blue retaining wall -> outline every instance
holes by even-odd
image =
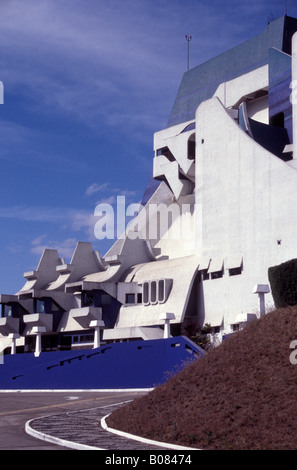
[[[114,343],[95,349],[81,350],[62,352],[43,352],[38,358],[29,353],[4,356],[4,364],[0,366],[0,390],[68,390],[152,388],[165,382],[174,374],[180,370],[189,362],[203,356],[206,352],[184,336],[167,339],[144,341],[135,341],[123,343]]]

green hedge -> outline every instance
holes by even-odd
[[[268,270],[268,274],[271,290],[275,305],[278,308],[295,305],[297,304],[297,259],[293,259],[276,266],[270,267]]]

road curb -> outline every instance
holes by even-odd
[[[106,420],[110,414],[109,414],[102,418],[101,419],[101,427],[105,430],[114,434],[134,440],[144,443],[165,448],[168,450],[170,449],[175,450],[202,450],[196,448],[188,447],[172,444],[165,443],[157,441],[152,440],[138,436],[137,436],[121,431],[108,427]]]
[[[31,427],[30,424],[33,421],[35,421],[43,418],[33,418],[25,423],[25,432],[35,438],[51,443],[55,444],[75,450],[105,450],[98,447],[95,447],[77,443],[56,437],[36,430]]]

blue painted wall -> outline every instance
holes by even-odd
[[[4,364],[0,366],[0,390],[7,390],[70,390],[151,388],[166,382],[169,378],[188,363],[204,355],[205,351],[183,336],[174,338],[148,341],[135,341],[123,343],[114,343],[94,349],[76,351],[43,353],[36,359],[33,354],[19,354],[11,356],[4,356]]]

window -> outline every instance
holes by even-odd
[[[12,317],[12,307],[11,305],[7,305],[3,304],[2,307],[2,317]]]
[[[229,269],[229,275],[232,276],[240,275],[242,272],[242,267],[236,267],[238,268],[233,268]]]
[[[72,344],[86,343],[90,343],[94,342],[94,334],[81,334],[83,335],[78,335],[72,336]]]
[[[128,293],[127,295],[126,293],[125,299],[125,303],[128,304],[134,304],[135,302],[135,294],[133,293]]]
[[[207,269],[203,269],[205,270],[201,270],[201,280],[203,280],[204,281],[209,279],[210,277],[209,272],[208,274]]]
[[[219,258],[216,258],[211,260],[208,270],[208,274],[210,274],[210,277],[212,280],[222,278],[224,273],[224,268],[223,259]]]
[[[142,295],[143,294],[139,293],[137,295],[137,303],[142,303]]]
[[[220,271],[212,272],[211,275],[211,279],[215,279],[222,278],[223,276],[223,272],[222,270]]]
[[[50,313],[61,312],[62,310],[60,306],[54,301],[50,298],[43,298],[41,299],[35,299],[34,304],[34,309],[35,313]]]
[[[231,325],[232,329],[232,331],[239,331],[239,324],[235,324]]]
[[[211,328],[211,332],[212,334],[216,334],[220,333],[220,326],[216,326]]]
[[[228,258],[225,265],[226,269],[228,269],[229,272],[229,276],[234,276],[242,274],[243,268],[243,259],[242,255],[236,255]]]
[[[152,303],[156,303],[157,301],[157,285],[156,281],[152,281],[150,284],[150,302]]]
[[[148,282],[144,282],[143,287],[143,303],[146,305],[150,304],[149,303],[149,284]]]
[[[46,312],[45,305],[45,300],[36,299],[35,302],[35,312],[38,313],[44,313]]]
[[[94,340],[94,334],[89,334],[87,335],[82,335],[79,337],[79,341],[80,343],[89,342],[93,342]]]
[[[94,299],[92,293],[82,292],[82,305],[83,307],[92,306],[94,305]]]
[[[195,146],[196,148],[195,138],[195,134],[193,134],[189,137],[188,142],[188,159],[194,160],[195,158],[196,151]]]
[[[162,147],[164,148],[157,149],[156,154],[157,156],[161,156],[162,155],[166,156],[169,161],[174,161],[175,159],[172,153],[169,149],[168,147]]]
[[[145,305],[161,303],[165,303],[169,294],[171,287],[172,283],[172,279],[161,279],[157,280],[149,281],[143,283],[143,290],[142,301],[139,293],[139,304],[141,301]]]
[[[158,286],[158,302],[163,303],[165,300],[165,283],[164,279],[160,280],[159,279]]]

